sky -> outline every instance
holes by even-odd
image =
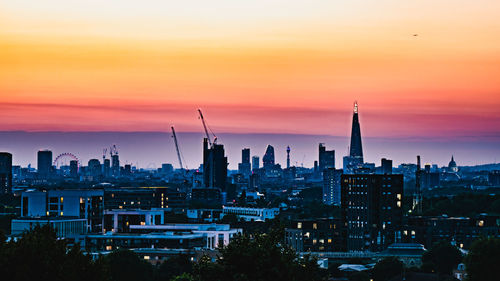
[[[500,142],[500,89],[500,2],[495,0],[422,0],[418,1],[376,0],[327,1],[321,0],[296,1],[266,0],[240,1],[229,0],[177,1],[155,0],[144,1],[122,0],[96,1],[54,0],[36,1],[20,0],[12,1],[0,0],[0,132],[167,132],[173,124],[178,132],[201,132],[202,128],[195,109],[202,108],[211,127],[218,134],[279,134],[284,139],[289,135],[349,137],[353,101],[359,101],[362,135],[368,139],[400,140],[402,146],[408,139],[427,144],[436,143],[435,152],[443,151],[439,143],[462,143],[467,151],[467,162],[490,161],[500,155],[499,150],[483,151],[490,143]],[[0,140],[0,151],[14,145],[5,138]],[[394,151],[395,159],[414,150]]]

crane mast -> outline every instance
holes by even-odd
[[[203,125],[206,136],[207,137],[209,146],[212,147],[212,143],[208,129],[208,127],[206,123],[203,115],[201,109],[198,109],[199,114]],[[212,133],[212,134],[214,138],[213,143],[215,144],[217,140],[217,138],[213,132]]]
[[[174,139],[174,141],[178,158],[178,159],[180,166],[181,170],[184,169],[182,161],[182,158],[180,152],[176,135],[174,127],[172,126],[171,128],[172,132],[172,136]]]

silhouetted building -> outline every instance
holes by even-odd
[[[488,177],[488,182],[490,185],[499,186],[500,186],[500,170],[496,170],[489,172]]]
[[[12,191],[12,154],[5,152],[0,152],[0,192],[4,194],[13,192]]]
[[[448,165],[448,172],[453,173],[457,173],[458,171],[458,167],[455,161],[453,155],[451,159],[451,160]]]
[[[104,191],[104,203],[106,209],[139,209],[148,210],[154,208],[168,208],[181,209],[186,207],[186,194],[175,189],[166,187],[146,187],[142,188],[106,188]]]
[[[252,159],[252,170],[256,170],[260,168],[260,160],[259,156],[253,156]]]
[[[99,160],[97,159],[90,159],[88,162],[88,169],[87,171],[89,176],[91,176],[95,179],[94,180],[101,175],[101,164]]]
[[[111,176],[111,163],[110,159],[104,159],[103,167],[102,172],[103,170],[103,175],[106,179],[107,178]]]
[[[287,164],[286,168],[289,169],[290,167],[290,153],[291,151],[290,146],[287,146]]]
[[[75,178],[79,177],[78,176],[78,161],[76,160],[71,160],[70,163],[70,177]]]
[[[265,153],[263,157],[263,165],[264,169],[268,169],[273,167],[275,164],[275,160],[274,147],[270,145],[268,145]]]
[[[426,166],[425,164],[425,169],[422,175],[422,179],[421,186],[422,189],[429,189],[437,187],[441,186],[440,185],[440,173],[438,172],[433,172],[431,169],[431,165],[427,164]]]
[[[385,249],[389,245],[398,241],[398,231],[401,226],[403,214],[402,207],[403,197],[403,175],[358,174],[344,175],[341,178],[341,200],[342,214],[347,231],[347,250],[352,251],[366,250],[375,251],[380,251]]]
[[[417,166],[415,174],[415,192],[413,198],[413,203],[412,210],[420,214],[422,211],[422,199],[423,199],[421,187],[422,183],[422,175],[423,171],[421,169],[421,161],[420,156],[417,156]]]
[[[121,176],[120,175],[120,164],[119,155],[117,154],[113,154],[111,157],[112,172],[112,176],[117,177]]]
[[[124,167],[123,172],[123,176],[130,177],[132,174],[132,168],[130,164],[126,164]]]
[[[242,162],[238,164],[238,172],[244,176],[246,178],[248,178],[250,176],[251,172],[250,153],[250,149],[248,148],[246,148],[242,150]]]
[[[361,163],[363,163],[363,156],[362,143],[361,136],[359,119],[358,114],[358,106],[357,102],[355,102],[353,114],[352,130],[351,134],[350,157],[352,157],[359,158]]]
[[[338,170],[334,168],[330,168],[323,170],[323,203],[329,205],[340,205],[341,201],[341,180],[342,170]]]
[[[37,158],[37,171],[40,178],[46,179],[50,177],[52,173],[52,151],[48,150],[40,150],[42,151],[38,151]]]
[[[167,163],[163,163],[165,164],[162,164],[161,172],[164,174],[168,174],[172,173],[174,169],[172,164]]]
[[[209,147],[208,140],[204,137],[203,146],[203,156],[204,178],[204,183],[205,187],[215,188],[219,188],[221,192],[225,192],[226,186],[228,161],[225,155],[224,146],[220,144],[213,144],[212,147]]]
[[[322,172],[326,169],[333,168],[335,168],[335,150],[326,150],[325,144],[321,143],[319,145],[319,171]]]
[[[381,159],[381,164],[382,174],[392,174],[393,162],[394,161],[384,158]]]

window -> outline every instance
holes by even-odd
[[[313,223],[313,229],[317,229],[317,223]]]
[[[297,228],[300,229],[302,228],[302,222],[298,222],[297,224]]]

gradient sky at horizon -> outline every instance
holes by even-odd
[[[179,132],[198,132],[202,129],[195,110],[201,106],[211,126],[217,133],[268,133],[349,136],[353,100],[359,100],[363,137],[412,137],[451,140],[457,138],[476,138],[479,142],[500,139],[500,28],[500,2],[495,0],[467,1],[463,0],[417,1],[383,0],[323,1],[264,0],[244,1],[220,0],[203,1],[61,0],[31,1],[26,0],[0,1],[0,131],[135,131],[139,132],[166,131],[172,123]]]

